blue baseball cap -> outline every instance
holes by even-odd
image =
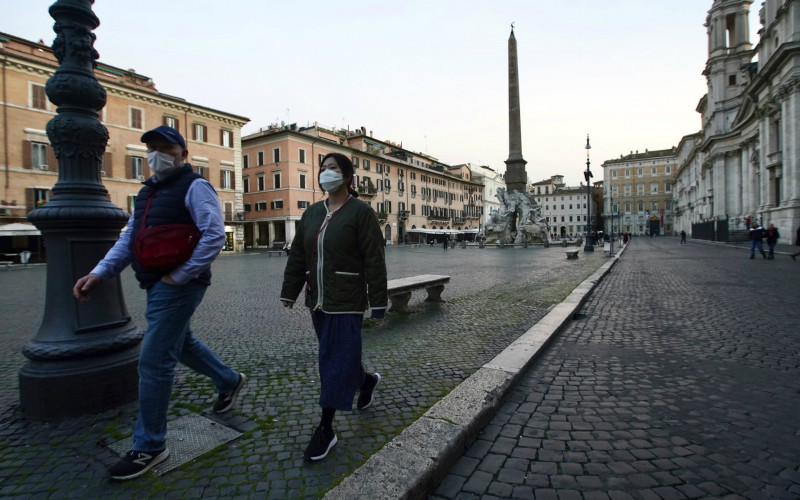
[[[168,126],[162,125],[143,134],[141,140],[144,144],[155,140],[162,139],[174,144],[179,144],[184,149],[186,149],[185,140],[177,130]]]

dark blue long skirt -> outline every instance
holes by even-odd
[[[318,358],[321,387],[319,403],[322,408],[333,408],[337,410],[351,410],[355,394],[363,383],[365,373],[362,363],[362,345],[361,330],[363,314],[329,314],[319,311],[311,311],[312,320],[319,343],[319,351]]]

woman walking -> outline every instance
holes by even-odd
[[[305,460],[314,461],[323,459],[338,441],[332,425],[336,410],[351,410],[355,393],[359,392],[357,409],[365,409],[371,405],[381,377],[378,373],[367,374],[362,364],[362,349],[361,328],[364,312],[371,307],[373,318],[384,318],[387,302],[387,281],[383,237],[375,213],[369,205],[357,199],[358,194],[352,188],[354,169],[349,159],[340,153],[330,153],[322,159],[318,181],[328,198],[310,206],[303,215],[292,243],[285,271],[280,301],[287,307],[291,308],[302,290],[305,290],[305,302],[311,313],[312,321],[319,344],[318,360],[321,389],[319,403],[322,408],[322,417],[304,454]]]

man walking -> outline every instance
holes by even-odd
[[[680,244],[686,244],[686,234],[685,230],[680,231],[680,235],[681,239],[680,240]]]
[[[749,232],[751,243],[751,252],[750,259],[755,259],[755,250],[758,249],[764,259],[766,259],[766,253],[763,249],[763,245],[764,229],[757,222],[753,222]]]
[[[184,139],[178,131],[170,127],[160,126],[144,134],[141,139],[147,146],[148,163],[155,175],[146,181],[136,198],[133,212],[124,233],[91,273],[77,280],[72,291],[77,300],[84,302],[102,281],[118,274],[130,263],[141,286],[147,293],[147,329],[141,346],[139,362],[139,411],[131,449],[109,472],[113,480],[127,480],[140,476],[168,457],[169,451],[166,447],[167,412],[172,391],[175,365],[179,361],[192,369],[209,377],[220,394],[213,411],[220,413],[231,410],[246,380],[244,375],[233,370],[223,363],[214,352],[193,336],[190,326],[191,317],[203,298],[211,278],[210,266],[223,247],[225,239],[223,222],[218,199],[214,188],[184,161],[189,157]],[[134,249],[139,233],[153,226],[194,224],[201,235],[186,261],[164,270],[146,262]]]

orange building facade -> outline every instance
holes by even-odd
[[[294,239],[296,225],[306,207],[324,198],[317,181],[321,159],[328,153],[335,152],[348,156],[354,164],[356,186],[361,199],[370,204],[375,210],[388,245],[426,242],[447,237],[453,240],[472,239],[480,228],[483,209],[483,184],[475,179],[466,165],[449,166],[428,155],[411,152],[394,142],[375,139],[363,128],[353,131],[318,126],[300,127],[294,125],[273,126],[242,138],[242,180],[244,203],[244,243],[247,248],[267,247]]]
[[[250,119],[188,102],[183,99],[158,92],[152,79],[130,70],[123,70],[98,62],[94,73],[107,93],[107,104],[99,113],[99,118],[109,134],[101,175],[112,202],[128,212],[143,180],[152,175],[147,164],[145,146],[139,141],[143,132],[163,124],[172,126],[180,131],[186,140],[190,163],[217,189],[226,226],[226,251],[243,251],[243,223],[241,129]],[[58,179],[58,165],[45,130],[47,122],[55,116],[56,107],[48,101],[44,86],[59,65],[48,46],[0,33],[0,98],[2,102],[0,113],[0,165],[3,187],[0,196],[0,231],[3,225],[27,222],[26,214],[49,199],[51,190]],[[0,238],[0,251],[19,251],[32,244],[21,236]]]

